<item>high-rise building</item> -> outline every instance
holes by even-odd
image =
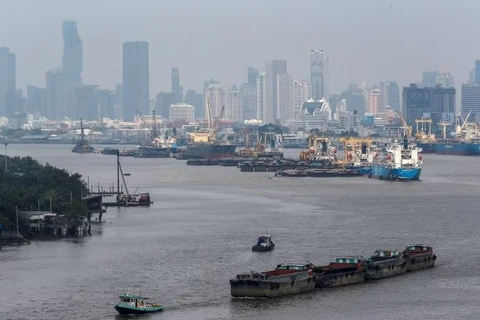
[[[96,120],[100,117],[98,108],[99,104],[99,94],[100,88],[96,85],[80,85],[82,86],[77,86],[72,89],[73,90],[69,96],[68,106],[70,106],[71,118],[76,119],[92,120]]]
[[[172,104],[176,104],[176,96],[171,92],[161,92],[156,95],[155,109],[157,114],[161,116],[165,119],[170,119],[170,107]]]
[[[399,111],[400,109],[400,93],[399,88],[396,82],[394,81],[389,81],[386,91],[386,104],[394,109]]]
[[[44,116],[46,111],[45,109],[46,89],[44,88],[39,88],[34,86],[28,85],[27,88],[27,97],[28,111],[32,113],[42,115]]]
[[[11,89],[13,90],[9,90],[6,94],[5,100],[6,106],[6,116],[10,118],[18,116],[18,114],[25,114],[25,109],[26,105],[25,100],[23,97],[22,89]]]
[[[149,100],[149,46],[147,41],[135,41],[133,42],[123,42],[123,115],[124,119],[132,120],[136,114],[137,111],[143,114],[149,114],[150,110]]]
[[[293,82],[293,106],[292,104],[293,109],[287,119],[288,120],[297,120],[300,113],[301,108],[304,102],[308,101],[312,95],[311,91],[312,89],[310,83],[304,80],[300,79],[294,79]]]
[[[356,112],[360,119],[363,119],[365,115],[365,100],[363,91],[363,87],[353,84],[351,84],[347,90],[342,93],[342,97],[345,99],[347,111],[354,113]]]
[[[234,83],[228,90],[225,108],[225,119],[233,121],[239,121],[243,120],[243,116],[242,101],[240,93],[238,88]]]
[[[185,103],[189,104],[194,106],[195,116],[195,118],[203,118],[205,117],[204,112],[204,99],[203,94],[199,93],[197,94],[195,90],[187,90],[185,96]]]
[[[461,90],[461,111],[463,114],[467,113],[472,112],[477,119],[480,118],[480,84],[476,83],[472,84],[463,84]]]
[[[368,113],[375,114],[384,113],[385,111],[386,104],[385,103],[385,94],[383,90],[376,88],[370,92],[369,96]]]
[[[64,74],[62,68],[57,68],[46,71],[46,82],[45,105],[45,110],[42,115],[50,119],[54,119],[58,118],[59,108],[60,93],[64,82],[63,79]]]
[[[123,107],[123,84],[117,84],[116,86],[114,96],[115,94],[115,105],[119,107]]]
[[[478,60],[475,60],[475,74],[474,78],[476,83],[480,84],[480,59],[476,59]]]
[[[63,58],[63,62],[64,78],[66,82],[73,81],[81,80],[81,75],[83,67],[83,44],[78,31],[77,27],[77,23],[74,21],[64,21],[62,29],[64,45]]]
[[[263,122],[267,122],[267,113],[266,109],[267,109],[266,103],[267,105],[266,92],[266,75],[267,74],[263,73],[257,77],[256,96],[257,105],[256,112],[257,110],[256,119],[258,120],[262,120]]]
[[[402,112],[406,120],[409,125],[415,125],[415,120],[421,118],[432,118],[434,128],[442,118],[444,114],[450,114],[455,113],[455,99],[456,93],[455,88],[444,88],[439,85],[435,87],[425,88],[427,87],[418,87],[414,84],[410,84],[410,87],[403,87]]]
[[[175,96],[177,101],[176,103],[184,102],[183,101],[183,87],[181,87],[180,82],[180,77],[178,68],[172,68],[171,71],[171,91]]]
[[[329,59],[328,57],[327,50],[321,50],[315,49],[310,51],[310,69],[312,92],[312,98],[317,101],[325,98],[328,102],[329,96],[329,83],[328,78],[329,68],[328,63]]]
[[[184,121],[188,123],[191,123],[195,121],[195,106],[184,103],[179,103],[181,104],[173,104],[170,106],[170,110],[169,112],[170,116],[169,120],[172,122],[179,121]]]
[[[115,116],[115,93],[110,90],[104,89],[98,91],[98,116],[100,119],[105,118],[109,118],[113,119]]]
[[[7,109],[9,108],[7,105],[7,95],[9,92],[11,96],[16,87],[16,70],[15,53],[10,52],[9,48],[1,47],[0,50],[0,116],[7,116]]]
[[[295,112],[293,105],[294,93],[294,79],[292,75],[288,74],[279,74],[277,80],[278,112],[280,123],[284,125],[287,120],[293,120]]]
[[[226,99],[226,95],[225,90],[223,85],[219,83],[214,84],[210,84],[207,89],[204,95],[206,100],[205,105],[209,104],[211,115],[214,119],[219,116],[222,109],[225,105]],[[208,111],[209,110],[205,109],[205,114],[207,118],[208,115]]]
[[[424,71],[423,74],[421,86],[424,87],[435,87],[436,83],[436,80],[438,73],[437,71]]]
[[[253,86],[247,83],[243,83],[240,88],[240,92],[242,108],[242,119],[247,120],[256,119],[257,115],[257,103],[256,86],[257,85]]]
[[[204,81],[203,94],[203,110],[204,118],[206,119],[208,115],[207,112],[207,95],[208,87],[212,84],[220,84],[218,81],[212,78],[211,78]]]
[[[445,68],[444,68],[439,72],[437,73],[436,82],[435,81],[435,86],[439,85],[445,88],[454,88],[455,84],[453,76],[449,70]]]
[[[243,69],[243,82],[244,84],[248,84],[252,86],[256,86],[257,76],[258,78],[259,73],[257,69],[251,66],[245,66]]]
[[[274,60],[266,62],[265,83],[265,95],[266,99],[265,110],[265,121],[269,123],[276,123],[280,118],[280,104],[278,92],[278,82],[279,76],[287,74],[287,61],[283,60]]]

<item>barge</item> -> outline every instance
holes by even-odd
[[[363,265],[364,259],[357,257],[342,257],[340,258],[335,258],[335,262],[330,262],[327,266],[315,267],[314,272],[317,277],[316,280],[316,288],[325,288],[342,286],[365,282],[365,271]]]
[[[411,245],[405,248],[404,255],[407,263],[406,268],[408,272],[410,272],[422,269],[434,267],[436,256],[433,251],[432,247],[420,244],[415,245]]]
[[[231,294],[234,297],[253,297],[272,298],[289,295],[310,292],[315,290],[316,277],[312,270],[314,266],[309,263],[307,264],[279,264],[276,269],[265,272],[254,272],[239,274],[233,279],[230,280]]]
[[[384,250],[378,250],[366,261],[365,270],[365,279],[373,280],[391,277],[406,273],[406,262],[404,258],[402,253],[396,251]]]

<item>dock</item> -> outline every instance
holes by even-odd
[[[0,231],[0,244],[9,244],[7,245],[16,244],[21,245],[26,244],[30,244],[30,242],[21,232],[17,231]]]

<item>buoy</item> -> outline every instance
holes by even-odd
[[[418,160],[422,160],[423,158],[421,154],[420,154],[418,158],[420,159]]]

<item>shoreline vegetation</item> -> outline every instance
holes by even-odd
[[[47,238],[51,236],[66,235],[77,235],[78,226],[83,224],[87,214],[82,198],[87,187],[79,173],[70,174],[67,170],[54,167],[47,163],[42,165],[36,160],[30,157],[10,157],[0,156],[0,221],[1,227],[0,231],[5,233],[17,231],[28,239],[37,238]]]

